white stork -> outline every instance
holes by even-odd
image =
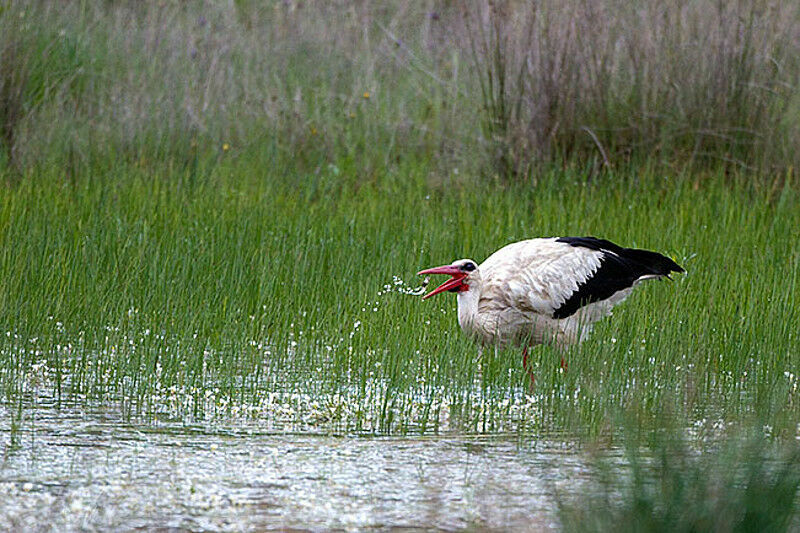
[[[671,272],[685,272],[677,263],[658,253],[641,249],[623,248],[609,241],[592,237],[563,237],[559,238],[538,238],[512,243],[496,251],[480,265],[469,259],[458,260],[449,265],[422,270],[418,274],[448,274],[450,279],[422,298],[425,299],[445,291],[457,292],[458,322],[463,331],[485,346],[524,345],[524,365],[527,369],[527,344],[553,343],[560,348],[584,340],[591,330],[593,323],[611,313],[611,308],[629,295],[635,285],[644,280],[668,277]]]

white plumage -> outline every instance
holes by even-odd
[[[485,345],[530,344],[552,343],[562,346],[582,341],[591,330],[593,323],[610,313],[613,306],[625,299],[636,284],[643,280],[666,277],[672,272],[683,272],[682,267],[660,254],[644,250],[622,248],[608,241],[591,237],[569,237],[565,238],[539,238],[512,243],[495,252],[479,266],[469,259],[458,260],[451,264],[421,271],[420,274],[449,274],[452,278],[424,297],[429,297],[444,291],[458,292],[458,321],[463,331]]]

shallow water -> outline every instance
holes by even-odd
[[[0,444],[4,453],[0,467],[0,527],[16,530],[86,530],[174,528],[197,531],[240,530],[249,531],[291,528],[318,530],[458,529],[463,528],[540,531],[559,528],[554,492],[575,493],[587,474],[581,453],[564,441],[531,437],[450,435],[434,437],[377,437],[263,433],[257,424],[190,426],[182,424],[131,423],[114,411],[76,407],[37,406],[26,410],[21,428],[11,433],[11,411],[0,406]]]

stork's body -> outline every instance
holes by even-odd
[[[473,260],[463,259],[446,266],[421,271],[420,274],[448,274],[453,277],[425,297],[445,291],[458,292],[458,323],[464,331],[484,345],[531,344],[552,343],[563,346],[581,341],[588,335],[594,322],[610,314],[612,307],[626,298],[636,284],[643,280],[667,277],[672,272],[683,272],[682,268],[669,258],[655,252],[620,247],[608,241],[591,237],[564,237],[531,239],[510,244],[497,251],[478,266]]]

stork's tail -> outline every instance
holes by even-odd
[[[643,273],[644,280],[653,277],[665,277],[669,278],[670,273],[674,272],[681,273],[686,271],[671,259],[659,253],[647,250],[623,248],[618,255],[640,266]]]
[[[563,237],[555,240],[576,247],[583,247],[600,252],[600,265],[591,277],[585,280],[553,313],[553,317],[559,319],[568,317],[588,303],[609,299],[643,280],[668,277],[671,272],[684,272],[684,269],[672,260],[661,254],[646,250],[621,247],[609,241],[592,237]]]
[[[686,272],[683,268],[671,259],[659,253],[647,250],[621,247],[607,240],[594,237],[564,237],[556,240],[575,246],[584,247],[603,252],[609,252],[619,257],[631,270],[639,275],[639,279],[649,279],[657,277],[669,277],[670,272]]]

